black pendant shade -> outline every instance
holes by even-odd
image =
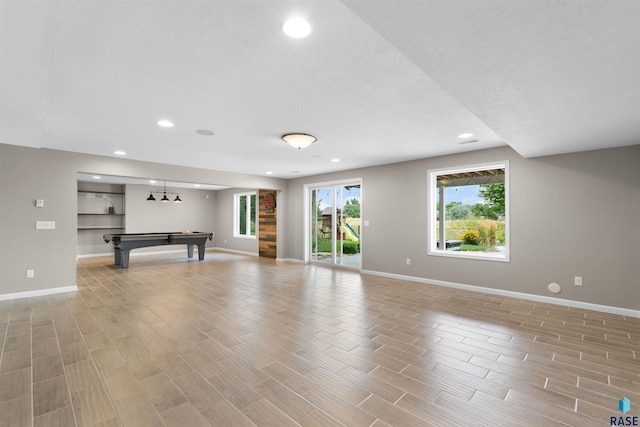
[[[156,201],[156,199],[153,194],[155,193],[158,194],[163,193],[163,197],[159,200],[162,202],[168,202],[171,200],[167,197],[167,193],[168,193],[172,195],[175,194],[176,198],[172,201],[176,203],[181,203],[182,201],[179,196],[179,193],[173,192],[174,191],[169,191],[167,192],[166,187],[166,182],[165,180],[163,190],[151,191],[149,197],[145,200],[150,201]]]

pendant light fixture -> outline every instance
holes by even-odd
[[[145,200],[150,201],[156,201],[156,199],[153,194],[158,194],[163,193],[163,197],[159,200],[162,202],[170,202],[171,200],[167,197],[167,193],[172,195],[175,194],[176,198],[172,201],[175,203],[181,203],[182,201],[179,196],[179,193],[178,193],[171,191],[167,191],[166,188],[166,181],[164,181],[163,190],[161,190],[151,191],[149,197]]]

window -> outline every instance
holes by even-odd
[[[428,211],[429,226],[428,255],[501,261],[509,261],[510,252],[509,219],[509,198],[508,161],[433,170],[428,171],[429,188]]]
[[[244,193],[238,193],[234,194],[234,237],[253,238],[255,239],[256,233],[256,215],[257,201],[256,192],[248,192]]]

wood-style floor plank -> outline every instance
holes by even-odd
[[[186,260],[180,254],[144,255],[125,270],[112,265],[112,256],[78,260],[78,292],[0,302],[0,426],[219,426],[288,425],[295,426],[524,425],[528,426],[607,425],[611,416],[618,416],[617,401],[625,396],[632,400],[632,417],[640,399],[640,319],[375,276],[360,275],[357,271],[283,262],[215,251],[208,253],[204,261]]]

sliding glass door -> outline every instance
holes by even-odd
[[[309,188],[310,216],[309,242],[310,260],[316,262],[360,268],[361,264],[361,243],[360,239],[361,225],[360,205],[361,197],[361,186],[360,181],[336,183]]]

